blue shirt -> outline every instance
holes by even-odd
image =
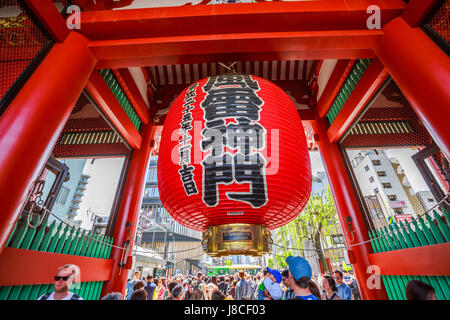
[[[156,286],[153,282],[148,282],[144,288],[147,292],[147,300],[153,300],[153,295],[156,288]]]
[[[127,294],[126,299],[129,300],[130,300],[131,296],[133,293],[134,292],[133,287],[136,282],[138,281],[134,280],[131,280],[133,281],[128,282],[126,287],[127,289]]]
[[[312,295],[304,296],[296,296],[294,297],[298,300],[320,300],[317,297],[311,294]]]
[[[338,289],[338,290],[337,294],[344,300],[351,300],[352,298],[352,293],[351,289],[347,284],[343,283],[337,287]]]

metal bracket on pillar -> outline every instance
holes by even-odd
[[[345,220],[345,222],[347,226],[346,236],[349,240],[351,242],[355,241],[354,240],[354,236],[352,228],[352,218],[349,216],[347,216]],[[351,241],[349,235],[349,233],[351,236]]]
[[[127,269],[128,264],[127,261],[129,256],[129,252],[131,244],[131,232],[132,224],[129,222],[126,223],[127,235],[127,239],[124,243],[123,241],[123,248],[127,248],[122,252],[122,256],[120,261],[119,264],[120,269],[119,274],[121,274],[122,269]]]

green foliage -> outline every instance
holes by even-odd
[[[276,258],[277,262],[277,266],[279,269],[286,268],[288,266],[284,259],[280,256],[277,255]]]
[[[329,185],[323,190],[322,195],[315,195],[310,198],[305,208],[296,218],[286,225],[277,230],[277,235],[281,240],[283,247],[293,247],[303,249],[303,239],[312,239],[317,250],[319,257],[322,261],[322,265],[327,268],[321,248],[324,244],[326,248],[331,244],[330,239],[330,235],[339,233],[339,221],[337,217],[336,211],[331,191]],[[285,249],[282,254],[284,258],[293,254]]]
[[[273,259],[271,258],[269,258],[267,262],[268,263],[268,267],[272,269],[273,268],[275,263]]]

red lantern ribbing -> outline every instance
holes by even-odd
[[[182,92],[174,101],[166,118],[161,140],[158,164],[158,182],[160,198],[165,208],[177,222],[190,228],[203,232],[204,247],[210,255],[243,254],[259,255],[268,252],[267,242],[270,238],[270,230],[283,226],[296,217],[308,202],[311,189],[311,172],[309,155],[303,127],[295,105],[286,93],[270,81],[255,76],[236,74],[224,74],[203,79],[193,84]]]

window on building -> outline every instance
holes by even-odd
[[[377,175],[382,177],[385,176],[386,176],[386,172],[384,171],[377,171]]]
[[[57,201],[58,204],[65,205],[66,202],[69,194],[70,190],[69,188],[63,186],[58,196]]]
[[[397,196],[395,195],[388,195],[388,199],[391,201],[396,201],[397,200]]]
[[[373,218],[377,219],[384,218],[384,215],[381,209],[379,208],[371,208],[370,211],[371,213]]]
[[[392,187],[391,183],[382,183],[383,188],[392,188]]]
[[[431,198],[426,199],[429,201],[427,202],[434,202],[434,200],[435,199]]]
[[[364,168],[366,172],[369,171],[369,167],[367,164]]]
[[[395,214],[404,214],[403,209],[401,208],[395,208],[393,209]]]
[[[372,175],[370,178],[369,176],[369,180],[371,183],[374,182],[374,179]]]
[[[373,218],[377,218],[378,217],[377,210],[375,208],[371,208],[370,211],[372,215]]]
[[[377,166],[381,165],[381,161],[379,160],[372,160],[372,164],[376,166]]]

